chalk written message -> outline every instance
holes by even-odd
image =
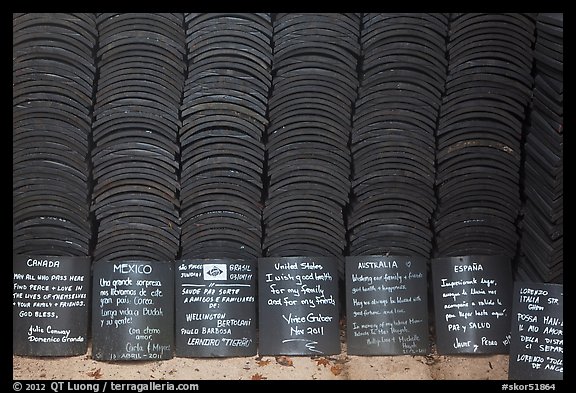
[[[173,262],[152,262],[130,261],[115,262],[99,261],[94,264],[93,271],[92,334],[93,335],[92,350],[94,359],[110,361],[119,360],[152,360],[169,359],[173,357],[174,337],[174,283]]]
[[[259,258],[258,273],[259,303],[259,354],[264,355],[301,355],[336,354],[340,352],[338,307],[338,283],[337,260],[333,258],[311,257],[287,257],[283,258]]]
[[[514,286],[511,341],[510,348],[509,379],[522,380],[563,380],[563,285],[538,283],[516,282]]]
[[[176,335],[175,340],[177,356],[190,357],[216,357],[251,356],[256,354],[256,304],[255,299],[256,289],[255,263],[239,260],[211,259],[209,260],[187,260],[177,261],[176,278]]]
[[[390,256],[360,256],[346,258],[347,353],[356,355],[425,354],[429,352],[428,331],[428,312],[426,266],[426,260],[418,257]]]
[[[87,350],[88,316],[90,273],[90,259],[86,257],[52,257],[21,255],[14,255],[13,260],[13,354],[28,356],[71,356],[84,354]]]
[[[460,257],[437,258],[432,260],[432,277],[435,311],[437,349],[440,354],[459,353],[508,353],[510,342],[510,321],[512,301],[512,277],[509,259],[501,256],[464,256]]]

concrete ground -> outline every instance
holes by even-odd
[[[426,356],[350,356],[346,354],[345,343],[342,343],[342,351],[339,355],[322,357],[289,356],[269,356],[261,357],[196,359],[192,358],[176,358],[160,361],[132,362],[104,362],[92,360],[90,350],[83,356],[53,358],[49,357],[31,357],[13,356],[13,380],[187,380],[191,381],[204,380],[506,380],[508,376],[508,355],[445,356],[432,353]]]

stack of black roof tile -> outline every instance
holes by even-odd
[[[518,269],[518,276],[527,280],[562,283],[563,278],[563,14],[554,14],[540,13],[537,18],[536,27],[536,42],[534,51],[535,65],[535,81],[530,118],[525,144],[524,187],[525,203],[523,207],[524,215],[521,224],[522,231],[521,240],[521,257]]]
[[[360,49],[359,42],[360,16],[356,14],[277,14],[274,23],[274,69],[273,90],[269,105],[270,126],[267,133],[268,171],[269,188],[264,210],[265,235],[263,244],[265,255],[273,257],[298,256],[342,256],[346,244],[343,209],[348,202],[350,183],[350,154],[348,146],[351,128],[351,114],[357,91],[357,63]]]
[[[94,113],[92,162],[95,183],[92,195],[92,207],[98,223],[97,240],[94,256],[95,260],[112,260],[136,258],[143,260],[167,260],[176,258],[179,247],[178,153],[179,149],[177,137],[180,126],[179,113],[181,94],[184,80],[185,50],[183,14],[98,14],[99,44],[97,62],[99,73]]]
[[[442,14],[365,14],[361,39],[363,60],[361,70],[359,95],[354,116],[351,148],[353,160],[353,194],[348,222],[350,255],[415,255],[429,257],[432,249],[432,231],[430,222],[435,205],[434,184],[435,131],[445,82],[447,62],[445,58],[448,17]]]
[[[271,45],[272,27],[270,14],[187,14],[185,18],[188,53],[188,69],[182,107],[183,126],[180,133],[181,151],[182,258],[256,258],[261,256],[262,175],[264,166],[264,145],[262,140],[267,122],[267,102],[271,84],[272,50]]]
[[[89,214],[90,189],[89,146],[91,122],[92,94],[95,76],[93,52],[97,37],[95,14],[52,14],[13,14],[13,230],[13,252],[20,254],[31,253],[55,256],[89,256],[92,232]]]
[[[520,174],[522,126],[531,93],[532,46],[534,39],[535,22],[532,15],[518,14],[471,14],[453,14],[451,18],[448,48],[449,67],[437,136],[437,170],[438,204],[434,224],[438,257],[475,254],[490,255],[497,254],[512,257],[516,254],[518,239],[516,223],[520,207]]]

